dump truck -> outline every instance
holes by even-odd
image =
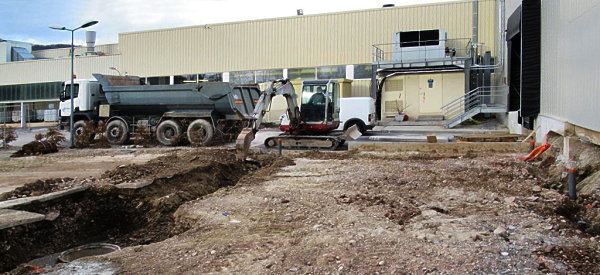
[[[94,79],[76,79],[72,84],[68,81],[64,83],[64,88],[60,98],[60,114],[63,125],[68,124],[72,109],[74,118],[74,132],[77,137],[90,134],[86,130],[86,123],[90,121],[104,124],[106,128],[105,134],[109,142],[114,145],[126,144],[130,138],[143,127],[148,132],[153,133],[162,145],[173,146],[186,139],[193,145],[210,145],[219,140],[233,140],[243,128],[251,124],[254,107],[260,96],[260,91],[257,85],[235,85],[223,82],[206,82],[169,85],[145,85],[139,76],[117,76],[93,74]],[[70,85],[74,85],[74,108],[70,108]]]

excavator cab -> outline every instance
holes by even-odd
[[[307,128],[312,132],[325,132],[333,130],[339,126],[339,114],[340,94],[339,83],[335,80],[304,80],[302,87],[301,102],[300,111],[303,122],[307,124]]]

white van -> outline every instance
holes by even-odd
[[[345,130],[356,124],[362,134],[363,133],[374,128],[376,121],[375,99],[368,97],[352,97],[350,98],[340,98],[340,127],[337,129]]]

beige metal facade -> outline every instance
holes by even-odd
[[[201,73],[286,68],[309,67],[333,65],[362,64],[372,62],[373,44],[382,43],[391,43],[393,34],[400,31],[445,28],[449,38],[470,38],[472,31],[472,1],[458,1],[438,4],[375,9],[327,14],[301,16],[180,28],[138,32],[120,34],[121,68],[131,74],[146,76],[162,76]],[[479,39],[486,49],[494,51],[496,26],[495,0],[480,0],[479,11]]]
[[[18,84],[57,81],[63,81],[69,78],[70,74],[70,58],[61,58],[59,59],[48,59],[6,63],[0,64],[0,85]],[[78,78],[92,78],[92,73],[114,74],[114,71],[109,70],[110,67],[118,67],[119,63],[120,55],[107,55],[105,56],[95,56],[77,57],[75,60],[74,71]]]
[[[600,18],[600,0],[547,0],[542,2],[542,28],[541,115],[573,124],[596,131],[600,131],[600,119],[597,111],[600,106],[600,52],[597,47],[600,43],[600,35],[598,35],[598,18]]]

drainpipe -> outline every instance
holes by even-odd
[[[496,48],[495,46],[496,54],[496,64],[490,65],[485,65],[473,64],[471,68],[472,70],[493,69],[499,69],[495,70],[495,74],[499,75],[503,75],[504,71],[505,51],[506,36],[505,11],[505,0],[496,0],[497,5],[496,9],[497,17],[497,24],[498,28],[497,31]],[[479,2],[476,0],[474,0],[474,8],[475,6],[475,2]],[[478,43],[477,41],[472,43]]]
[[[477,64],[476,59],[477,61],[478,49],[478,21],[479,1],[477,0],[473,0],[472,5],[473,14],[472,23],[472,52],[473,64]]]

